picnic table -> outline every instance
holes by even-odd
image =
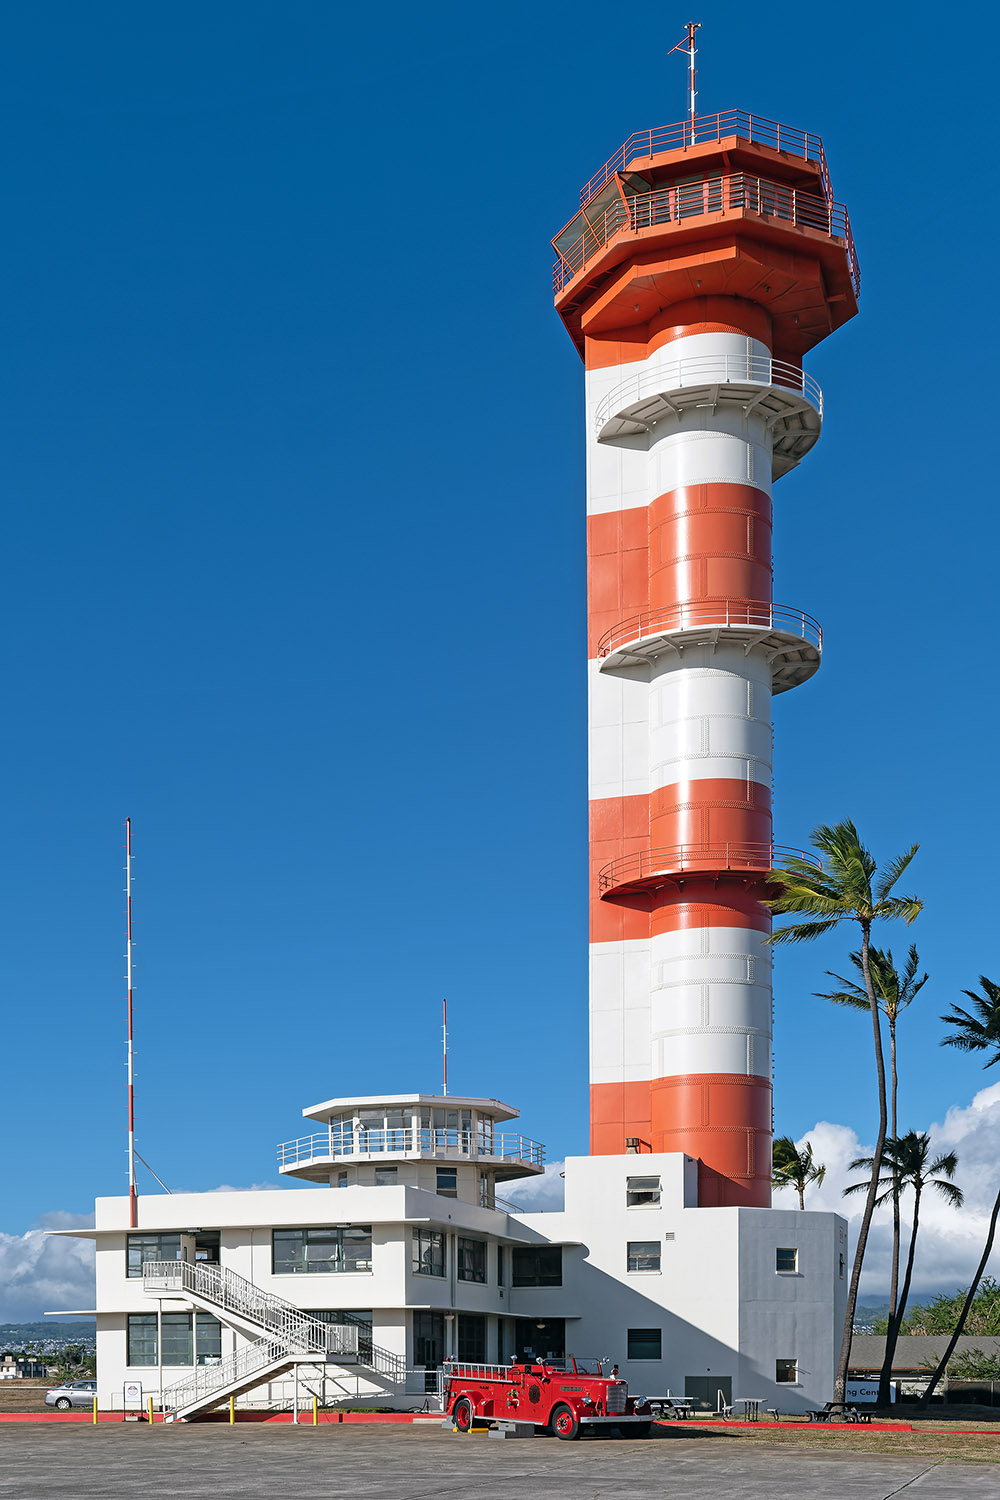
[[[673,1417],[677,1419],[685,1419],[694,1414],[694,1401],[690,1398],[667,1396],[662,1398],[650,1398],[649,1405],[662,1417]]]

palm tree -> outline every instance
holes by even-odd
[[[982,994],[967,990],[962,992],[973,1002],[975,1014],[953,1004],[951,1012],[940,1018],[952,1031],[942,1039],[941,1045],[950,1045],[967,1052],[988,1052],[992,1054],[984,1065],[986,1069],[1000,1061],[1000,986],[982,974],[979,979]],[[991,1213],[984,1250],[948,1345],[935,1370],[921,1399],[923,1404],[928,1403],[952,1356],[967,1319],[993,1247],[1000,1210],[1000,1190],[998,1190]]]
[[[886,1138],[882,1166],[886,1173],[878,1177],[876,1202],[880,1205],[891,1198],[898,1205],[900,1195],[909,1187],[913,1188],[914,1198],[907,1261],[902,1288],[895,1314],[890,1313],[884,1357],[879,1379],[878,1406],[889,1405],[892,1364],[910,1290],[919,1220],[921,1198],[925,1189],[933,1187],[952,1207],[960,1208],[964,1200],[962,1191],[952,1182],[958,1163],[955,1153],[947,1153],[930,1160],[930,1135],[911,1131],[903,1136]],[[865,1170],[869,1179],[845,1188],[845,1196],[869,1188],[874,1164],[873,1158],[861,1157],[850,1163],[850,1170]]]
[[[773,932],[773,943],[791,943],[815,939],[846,921],[856,922],[861,930],[861,969],[872,1020],[879,1104],[879,1124],[868,1194],[862,1216],[850,1282],[834,1390],[833,1409],[843,1410],[859,1281],[875,1203],[887,1126],[887,1103],[879,1008],[869,961],[871,931],[874,922],[900,919],[911,925],[922,909],[923,902],[914,896],[892,896],[892,890],[918,850],[917,844],[890,862],[881,873],[871,852],[862,844],[853,821],[844,820],[832,826],[821,825],[811,834],[811,842],[825,862],[819,869],[805,857],[791,858],[784,870],[772,870],[770,878],[775,895],[763,899],[775,915],[793,915],[801,918]]]
[[[773,1167],[772,1184],[778,1188],[793,1186],[797,1189],[800,1209],[804,1209],[804,1192],[806,1187],[812,1184],[821,1185],[825,1177],[826,1167],[814,1162],[812,1145],[807,1140],[801,1153],[790,1136],[782,1136],[773,1140]]]
[[[890,1088],[888,1134],[894,1138],[898,1135],[897,1105],[898,1091],[897,1050],[897,1027],[899,1016],[911,1003],[928,978],[926,973],[917,978],[919,960],[916,947],[911,945],[902,977],[896,970],[891,952],[872,947],[869,952],[869,964],[873,983],[880,1009],[888,1020],[890,1045]],[[867,993],[863,986],[831,971],[826,972],[843,986],[841,990],[817,995],[835,1003],[849,1006],[868,1012],[869,1005]],[[893,1235],[889,1303],[890,1322],[895,1315],[897,1303],[900,1247],[901,1238],[900,1227],[899,1189],[893,1192]],[[849,956],[856,969],[862,971],[861,952],[854,952]]]

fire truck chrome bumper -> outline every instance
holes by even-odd
[[[582,1415],[578,1417],[579,1424],[596,1425],[600,1424],[611,1425],[618,1425],[647,1423],[654,1420],[652,1413],[648,1415],[620,1415],[590,1416]]]

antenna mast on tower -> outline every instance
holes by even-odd
[[[686,23],[686,37],[667,52],[668,56],[675,52],[687,52],[689,59],[689,83],[688,92],[689,98],[690,144],[694,145],[695,135],[696,103],[696,31],[700,28],[702,23]]]
[[[448,1091],[447,1064],[448,1041],[447,1022],[447,1000],[443,998],[443,1034],[442,1038],[443,1044],[443,1096],[447,1097]]]
[[[127,946],[126,950],[127,978],[127,1068],[129,1212],[130,1228],[137,1228],[138,1212],[136,1178],[136,1160],[134,1122],[134,1051],[133,1018],[132,935],[132,896],[131,825],[130,818],[126,818],[126,930]]]

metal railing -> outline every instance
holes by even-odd
[[[499,1133],[483,1136],[471,1131],[423,1129],[366,1130],[347,1131],[340,1128],[335,1134],[328,1132],[280,1143],[277,1148],[279,1168],[317,1159],[375,1156],[410,1153],[522,1161],[539,1166],[544,1165],[545,1149],[542,1144],[516,1133]]]
[[[374,1343],[370,1321],[344,1311],[340,1314],[344,1325],[355,1328],[358,1336],[357,1345],[357,1362],[394,1379],[399,1379],[406,1374],[406,1359],[394,1352]]]
[[[460,1380],[487,1381],[502,1383],[512,1383],[511,1365],[503,1365],[461,1361],[446,1360],[442,1372],[443,1379],[446,1383],[452,1377]]]
[[[823,636],[820,624],[803,611],[762,601],[707,600],[664,607],[632,616],[610,628],[599,640],[597,652],[601,659],[626,644],[676,631],[713,627],[759,630],[764,633],[781,632],[801,638],[821,652]]]
[[[221,1400],[225,1390],[258,1375],[263,1378],[265,1371],[293,1362],[293,1353],[282,1338],[266,1336],[240,1348],[216,1365],[197,1368],[193,1373],[163,1390],[160,1403],[164,1413],[175,1414],[197,1403],[209,1401],[216,1394]]]
[[[145,1291],[187,1292],[211,1302],[221,1310],[243,1318],[255,1324],[293,1353],[310,1353],[337,1356],[357,1356],[358,1332],[356,1327],[322,1322],[301,1309],[263,1290],[231,1270],[214,1263],[171,1261],[167,1262],[146,1262],[143,1266],[143,1283]]]
[[[525,1212],[523,1206],[506,1199],[498,1195],[494,1194],[493,1202],[492,1206],[501,1211],[510,1214],[519,1214]]]
[[[796,365],[748,350],[738,353],[722,353],[691,357],[635,372],[601,399],[595,414],[595,427],[598,434],[609,420],[650,395],[709,385],[750,385],[764,387],[777,387],[795,392],[809,402],[823,417],[823,394],[817,382]]]
[[[687,844],[641,851],[620,857],[603,866],[598,873],[599,892],[603,894],[615,888],[660,876],[670,876],[693,871],[742,871],[765,873],[790,859],[801,860],[819,872],[822,868],[821,861],[804,851],[772,843],[734,842],[726,841]]]
[[[623,229],[632,232],[674,222],[679,225],[692,218],[728,212],[749,213],[785,221],[797,227],[812,229],[844,241],[855,294],[860,292],[860,274],[846,205],[789,186],[742,173],[711,176],[700,182],[677,184],[646,193],[619,197],[588,221],[582,233],[565,251],[559,251],[553,274],[554,291],[560,292],[587,263]]]
[[[729,110],[712,115],[696,117],[693,128],[690,120],[633,133],[581,190],[581,207],[585,207],[616,173],[624,171],[631,161],[698,144],[707,144],[735,136],[752,143],[760,144],[804,158],[819,165],[826,195],[832,197],[826,158],[821,138],[815,134],[781,124],[744,111]]]

